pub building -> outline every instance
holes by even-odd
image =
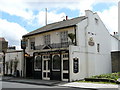
[[[85,10],[85,16],[83,16],[71,19],[66,18],[66,20],[61,21],[49,24],[31,32],[30,32],[22,37],[23,39],[22,43],[21,43],[23,47],[25,56],[24,61],[24,77],[30,77],[38,79],[49,80],[70,81],[74,81],[86,78],[93,75],[97,75],[105,73],[110,73],[111,71],[110,47],[110,35],[107,30],[105,26],[98,15],[89,10]]]

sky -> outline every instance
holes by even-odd
[[[68,16],[68,20],[69,19],[85,15],[85,10],[92,10],[93,12],[97,12],[97,13],[107,28],[110,33],[113,34],[113,32],[118,32],[118,1],[120,0],[0,0],[0,37],[5,37],[9,44],[9,46],[16,46],[18,50],[19,48],[20,50],[20,42],[22,38],[22,36],[28,33],[45,25],[45,8],[47,8],[47,21],[48,25],[50,23],[61,21],[66,17],[64,16]]]

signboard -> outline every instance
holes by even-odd
[[[22,49],[26,49],[26,41],[25,40],[21,40],[21,47]]]
[[[94,42],[93,38],[91,37],[90,36],[88,43],[90,46],[94,46],[95,43]]]
[[[73,58],[73,71],[74,73],[78,73],[79,71],[79,62],[78,64],[79,60],[78,62],[79,59],[77,58]]]

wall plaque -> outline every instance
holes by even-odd
[[[90,46],[94,46],[95,43],[94,42],[93,38],[91,37],[90,36],[88,43]]]

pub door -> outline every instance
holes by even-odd
[[[33,77],[33,57],[26,57],[26,77]]]
[[[43,55],[42,59],[43,57],[43,63],[42,61],[43,65],[43,69],[42,74],[43,78],[42,79],[46,80],[50,80],[50,55]]]
[[[51,75],[51,80],[61,80],[61,58],[60,54],[53,54],[52,57],[52,62]]]

